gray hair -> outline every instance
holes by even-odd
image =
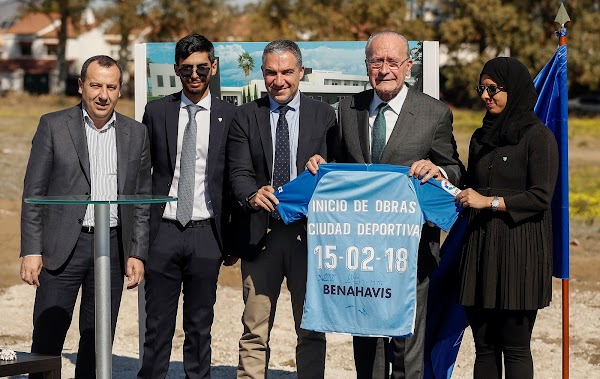
[[[367,41],[365,48],[365,55],[367,59],[368,59],[371,53],[371,44],[374,39],[380,36],[385,35],[389,35],[398,37],[402,40],[403,40],[406,47],[407,56],[406,58],[410,59],[410,51],[408,43],[408,40],[401,34],[395,31],[389,30],[385,30],[372,35],[371,35]]]
[[[294,42],[290,40],[285,40],[281,39],[279,40],[275,40],[271,42],[264,48],[262,56],[262,63],[264,67],[265,62],[265,58],[267,54],[273,54],[280,55],[284,53],[289,52],[293,54],[296,59],[296,64],[298,68],[302,68],[302,57],[300,49],[298,45]]]

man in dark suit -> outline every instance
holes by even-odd
[[[106,56],[94,56],[84,63],[79,81],[79,91],[83,101],[77,106],[42,116],[34,138],[24,182],[23,199],[35,196],[91,195],[91,199],[110,199],[120,195],[146,195],[151,193],[150,158],[147,130],[143,125],[114,111],[120,94],[122,71],[116,61]],[[23,202],[21,218],[21,276],[24,281],[37,287],[33,319],[34,327],[32,353],[60,355],[72,317],[78,291],[82,289],[79,325],[80,337],[75,374],[77,378],[95,378],[94,227],[93,205],[34,205]],[[128,288],[134,288],[142,279],[144,272],[143,261],[147,258],[149,208],[145,205],[110,205],[111,302],[112,332],[114,336],[125,272],[128,278]]]
[[[242,258],[243,295],[245,307],[242,319],[244,331],[239,343],[239,355],[238,378],[266,378],[269,356],[269,339],[275,315],[277,301],[283,279],[287,277],[287,286],[291,293],[293,312],[298,339],[296,353],[298,378],[324,378],[325,335],[301,329],[300,325],[306,288],[307,253],[305,221],[286,225],[273,216],[274,206],[278,202],[274,194],[274,189],[293,179],[303,171],[308,158],[315,154],[326,154],[326,132],[335,125],[335,113],[328,104],[307,98],[297,90],[304,73],[300,49],[293,41],[277,40],[266,45],[262,57],[262,71],[268,95],[238,108],[228,136],[228,160],[233,194],[243,208],[245,221],[236,228],[237,237],[241,242],[238,252]]]
[[[338,113],[338,128],[330,134],[328,142],[330,160],[349,163],[377,163],[410,166],[409,174],[425,181],[431,178],[440,179],[444,177],[457,184],[464,167],[459,160],[452,131],[452,114],[449,108],[441,102],[423,93],[408,88],[404,82],[412,67],[407,40],[401,35],[392,31],[385,31],[369,37],[366,47],[366,66],[372,90],[364,91],[341,101]],[[392,378],[420,379],[423,375],[424,349],[427,297],[430,273],[436,268],[439,256],[440,230],[426,223],[422,230],[418,258],[417,309],[414,335],[408,338],[393,338],[391,342],[393,357]],[[389,365],[386,359],[389,346],[386,338],[354,337],[354,355],[358,378],[388,379]],[[306,166],[315,173],[319,163],[325,163],[324,157],[314,156]]]
[[[184,90],[147,104],[143,120],[149,131],[152,161],[152,194],[177,196],[178,202],[152,205],[150,220],[150,249],[145,278],[146,328],[142,365],[137,378],[163,378],[167,375],[177,312],[179,296],[183,288],[184,367],[187,378],[210,378],[211,350],[211,330],[219,269],[225,257],[223,243],[232,237],[228,235],[229,213],[229,187],[225,167],[225,144],[228,131],[236,107],[211,95],[208,85],[218,69],[213,44],[201,35],[191,34],[178,41],[175,50],[175,73],[181,81]],[[236,261],[228,258],[225,264],[232,264]]]

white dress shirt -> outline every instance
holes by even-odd
[[[88,150],[89,161],[90,165],[91,197],[92,200],[108,200],[112,199],[116,200],[118,192],[117,175],[116,126],[116,117],[114,111],[108,122],[102,128],[97,129],[84,107],[83,112],[83,118]],[[94,205],[90,204],[87,207],[82,226],[94,227]],[[118,225],[118,209],[116,204],[110,204],[110,227],[114,227]]]
[[[213,217],[213,208],[208,190],[207,175],[207,162],[209,146],[211,97],[210,92],[201,101],[196,104],[201,107],[201,111],[197,112],[195,117],[197,125],[195,177],[194,198],[192,220],[201,220]],[[173,178],[169,192],[169,196],[177,197],[177,195],[180,172],[180,162],[184,131],[189,119],[189,115],[186,106],[193,104],[182,91],[178,123],[176,164]],[[176,220],[177,202],[168,202],[165,207],[163,218],[172,220]]]

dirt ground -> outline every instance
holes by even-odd
[[[580,225],[573,228],[579,242],[571,248],[570,313],[570,377],[576,379],[595,379],[600,377],[600,339],[597,334],[600,329],[600,283],[598,273],[600,269],[600,254],[597,250],[596,238],[587,238],[597,235],[597,229],[588,225]],[[18,220],[20,205],[18,201],[0,200],[0,327],[0,348],[8,348],[20,351],[29,351],[31,338],[31,319],[35,289],[25,284],[20,284],[18,251],[19,247],[19,229]],[[213,329],[213,379],[234,379],[237,363],[237,341],[242,332],[240,320],[243,308],[239,264],[231,268],[223,268],[220,277]],[[532,344],[536,376],[540,378],[561,378],[561,282],[555,279],[552,305],[540,312],[535,326]],[[137,301],[138,290],[125,292],[121,307],[113,351],[113,378],[134,378],[138,368],[139,344]],[[280,300],[271,345],[273,349],[269,377],[273,379],[295,378],[294,346],[295,341],[289,296],[288,291],[283,291]],[[328,379],[354,378],[351,336],[329,334],[328,338],[326,373]],[[452,378],[471,378],[474,350],[469,329],[467,328]],[[63,378],[73,378],[78,336],[77,322],[73,321],[66,341],[63,356]],[[182,353],[183,334],[180,314],[174,340],[168,379],[184,377]]]

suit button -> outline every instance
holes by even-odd
[[[169,183],[167,186],[167,188],[170,188],[172,183]]]
[[[81,224],[82,224],[83,220],[82,219],[78,219],[78,223]]]
[[[160,208],[163,209],[165,208],[165,204],[161,204]]]

